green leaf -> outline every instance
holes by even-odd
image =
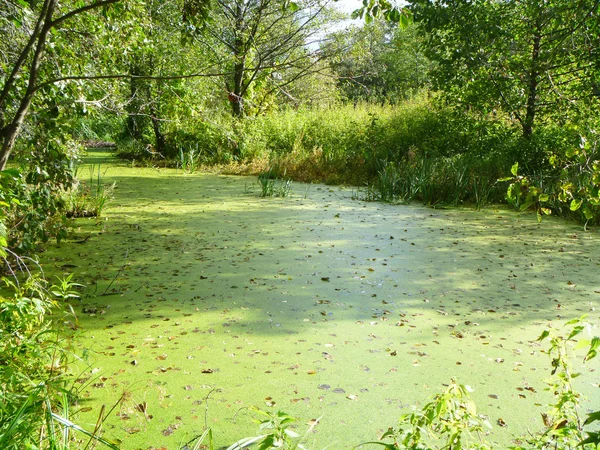
[[[571,148],[566,151],[566,156],[570,158],[578,154],[579,152],[579,150],[575,148]]]
[[[582,206],[583,202],[583,200],[581,199],[573,199],[570,204],[570,210],[572,211],[576,211]]]
[[[582,209],[582,211],[586,220],[590,220],[594,218],[594,213],[591,207],[589,207],[591,206],[586,204]]]
[[[519,165],[517,161],[511,168],[511,173],[515,176],[517,176],[518,170]]]
[[[538,337],[537,341],[541,342],[542,341],[547,338],[550,334],[551,333],[547,330],[544,330],[540,336]]]
[[[65,427],[73,429],[85,435],[89,438],[99,442],[107,447],[115,450],[119,450],[120,446],[118,442],[108,440],[98,435],[97,433],[89,431],[72,422],[68,419],[62,417],[52,412],[51,414],[52,418],[60,423]]]
[[[573,319],[565,323],[564,326],[567,326],[579,323],[584,320],[587,316],[587,314],[583,314],[580,318]]]
[[[575,326],[569,335],[567,339],[568,340],[569,340],[581,333],[584,329],[584,327],[582,326]]]
[[[591,342],[590,347],[590,348],[584,358],[584,362],[592,359],[596,357],[597,355],[597,350],[599,346],[600,348],[600,338],[598,337],[594,337]]]
[[[596,421],[600,421],[600,411],[597,411],[590,413],[584,423],[584,425],[588,425]]]
[[[596,445],[600,444],[600,433],[596,432],[588,432],[588,437],[584,440],[579,443],[578,446],[584,446],[587,444],[596,444]]]
[[[6,175],[17,178],[18,177],[20,177],[21,173],[18,169],[6,169],[2,171],[1,170],[0,175]]]
[[[404,12],[400,14],[400,16],[399,25],[401,29],[405,29],[406,28],[410,25],[412,21],[410,16],[405,12]]]
[[[395,8],[394,8],[386,14],[386,19],[392,22],[397,23],[400,21],[401,17],[401,15],[399,11]]]

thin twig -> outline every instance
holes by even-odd
[[[129,249],[127,249],[124,263],[119,269],[109,285],[107,287],[103,293],[100,295],[102,296],[106,295],[108,291],[125,267],[126,268]]]

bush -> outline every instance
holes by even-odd
[[[543,215],[553,214],[578,220],[585,224],[595,225],[600,223],[600,150],[598,146],[599,139],[596,133],[589,131],[589,140],[582,136],[579,146],[573,145],[565,151],[549,154],[549,167],[546,171],[531,175],[519,175],[520,167],[517,162],[511,169],[512,176],[506,179],[511,182],[506,195],[507,201],[518,210],[534,209],[537,213],[540,221]]]

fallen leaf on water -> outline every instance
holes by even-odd
[[[201,372],[201,373],[206,374],[212,374],[214,372],[213,369],[203,369]]]
[[[317,388],[323,390],[328,390],[332,387],[330,385],[326,384],[322,384],[317,387]]]
[[[507,425],[505,421],[501,418],[498,418],[497,423],[498,425],[502,427],[506,427]]]
[[[170,424],[166,429],[162,431],[162,433],[164,436],[168,436],[172,434],[173,434],[173,432],[179,428],[179,424]]]
[[[358,396],[353,394],[350,394],[346,396],[347,399],[352,400],[358,400]]]
[[[145,414],[147,410],[147,404],[144,400],[144,402],[137,405],[136,404],[136,409],[141,412]]]

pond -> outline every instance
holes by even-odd
[[[176,448],[211,426],[218,446],[258,433],[251,405],[266,411],[284,411],[298,418],[298,431],[304,430],[312,419],[322,418],[307,442],[308,448],[347,448],[376,439],[413,405],[422,405],[454,378],[473,387],[478,412],[488,417],[493,427],[489,439],[499,448],[508,446],[513,436],[542,428],[541,414],[551,400],[542,381],[550,376],[550,359],[536,339],[547,327],[560,328],[567,320],[587,314],[598,324],[600,238],[578,225],[549,217],[539,224],[534,216],[496,207],[481,211],[370,203],[353,200],[353,188],[294,184],[291,197],[260,199],[255,178],[183,173],[172,169],[134,168],[107,160],[106,154],[94,152],[90,161],[100,163],[105,183],[116,183],[115,196],[102,219],[78,219],[75,239],[45,252],[42,263],[47,274],[75,273],[75,280],[87,286],[80,303],[74,303],[82,333],[78,343],[92,370],[82,380],[81,421],[92,429],[102,406],[115,407],[105,424],[105,436],[123,440],[123,449]],[[583,367],[577,387],[591,399],[590,407],[600,404],[596,361]]]

